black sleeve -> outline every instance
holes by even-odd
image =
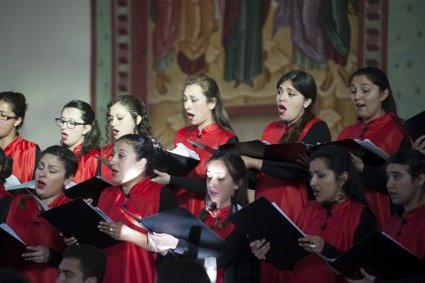
[[[12,198],[7,196],[0,199],[0,223],[4,223],[6,220],[8,213],[10,205],[12,201]]]
[[[170,189],[166,187],[163,187],[161,191],[160,200],[160,206],[159,210],[160,212],[172,209],[177,207],[177,203],[175,198]]]
[[[361,176],[362,184],[368,187],[373,188],[377,191],[384,194],[388,194],[386,186],[386,175],[384,169],[385,168],[369,166],[365,164],[364,167],[363,172],[359,175]]]
[[[354,234],[354,244],[355,244],[369,235],[373,232],[377,230],[377,226],[376,221],[373,215],[369,209],[365,208],[362,213],[360,221],[358,226]],[[322,254],[329,258],[336,258],[344,254],[339,249],[326,242]]]
[[[41,151],[38,145],[36,145],[35,156],[35,163],[34,170],[32,178],[33,181],[35,178],[35,172],[37,168],[39,160],[40,160],[41,156]]]
[[[321,121],[319,121],[312,126],[310,130],[307,134],[302,141],[307,144],[316,145],[317,143],[330,142],[331,140],[331,134],[329,128],[326,123],[327,122]]]
[[[237,136],[231,136],[233,137],[229,138],[229,140],[227,140],[226,144],[238,143],[237,142],[239,141]]]
[[[54,249],[49,249],[49,254],[48,263],[52,265],[57,268],[62,260],[62,253]]]
[[[190,178],[175,176],[170,176],[170,185],[173,187],[182,187],[192,192],[197,193],[206,193],[207,188],[206,187],[206,180],[202,178]]]
[[[293,181],[298,180],[304,178],[308,176],[308,172],[302,167],[292,163],[264,160],[260,171],[265,173],[271,176],[286,180]]]

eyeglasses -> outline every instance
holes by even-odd
[[[5,121],[7,121],[13,119],[17,119],[20,117],[15,116],[11,116],[3,114],[0,114],[0,120]]]
[[[55,118],[55,119],[57,126],[62,127],[65,123],[68,129],[74,129],[76,126],[81,125],[87,125],[84,123],[80,123],[72,121],[61,119],[63,118]]]

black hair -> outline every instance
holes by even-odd
[[[0,173],[0,185],[4,185],[5,181],[6,183],[6,178],[7,178],[12,174],[13,166],[13,159],[5,154],[3,150],[3,149],[0,148],[0,164],[1,168]]]
[[[357,70],[352,73],[348,80],[348,85],[351,85],[354,77],[363,75],[367,77],[371,82],[379,87],[380,93],[388,89],[388,95],[386,99],[382,103],[382,107],[386,113],[393,112],[397,117],[397,109],[395,100],[393,96],[392,92],[388,78],[385,73],[381,70],[375,67],[365,67]]]
[[[163,148],[161,144],[157,140],[151,136],[146,135],[141,133],[142,134],[128,134],[121,137],[116,141],[125,141],[130,142],[136,154],[136,160],[138,161],[145,157],[146,161],[146,176],[152,176],[154,175],[153,171],[156,167],[157,161],[163,152]]]
[[[344,194],[350,199],[356,202],[366,204],[366,200],[363,191],[360,177],[354,165],[351,160],[351,156],[349,152],[344,148],[339,146],[331,145],[324,145],[315,150],[312,154],[310,158],[310,162],[314,160],[319,158],[323,160],[326,164],[329,170],[333,171],[337,179],[345,172],[348,174],[348,178],[342,187]]]
[[[81,151],[80,155],[83,155],[89,151],[93,149],[99,149],[99,143],[101,138],[101,134],[97,122],[95,118],[95,113],[89,103],[79,100],[73,100],[64,105],[62,112],[66,108],[74,108],[80,110],[82,119],[85,125],[91,125],[91,130],[84,136],[84,140]]]
[[[418,177],[421,174],[425,174],[425,155],[419,151],[415,149],[405,148],[407,149],[402,149],[390,157],[387,164],[391,163],[395,163],[405,165],[407,165],[409,174],[411,175],[413,179]]]
[[[65,171],[65,178],[68,178],[74,176],[78,168],[78,161],[76,157],[73,152],[64,146],[59,145],[55,145],[47,148],[41,152],[40,160],[44,155],[49,154],[56,156],[58,159],[64,163]]]
[[[280,88],[282,83],[289,80],[292,84],[295,89],[299,92],[306,98],[311,98],[311,103],[304,110],[302,117],[293,125],[293,129],[286,132],[280,139],[279,143],[290,142],[298,142],[301,134],[305,126],[314,116],[312,112],[312,108],[317,96],[317,89],[315,81],[313,77],[309,73],[299,70],[294,70],[287,73],[281,77],[278,81],[276,85],[276,89]]]
[[[70,246],[64,251],[62,257],[63,259],[70,258],[74,258],[78,260],[83,276],[84,281],[88,278],[93,277],[97,278],[98,282],[102,282],[105,273],[107,260],[105,254],[99,249],[90,245],[84,244]]]
[[[19,129],[23,124],[27,108],[26,100],[25,96],[21,93],[17,92],[8,91],[6,92],[0,92],[0,100],[1,100],[11,105],[11,109],[15,114],[16,116],[21,118],[22,122],[18,125],[17,124],[16,129]]]

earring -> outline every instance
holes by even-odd
[[[345,197],[345,193],[341,191],[340,191],[336,193],[335,198],[336,202],[340,203],[344,201],[346,196]]]

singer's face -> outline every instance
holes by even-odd
[[[207,97],[203,94],[202,89],[199,85],[193,84],[185,87],[183,94],[183,103],[184,109],[186,113],[187,118],[192,125],[196,125],[199,130],[210,124],[214,122],[212,111],[215,107],[215,102],[208,102]]]
[[[65,178],[66,171],[64,162],[60,160],[57,156],[47,153],[42,156],[38,164],[35,174],[35,182],[36,192],[41,199],[55,198],[61,194],[63,190],[65,185],[69,182],[70,178]]]
[[[114,140],[118,140],[121,137],[127,134],[132,134],[136,133],[136,125],[134,120],[132,116],[127,107],[119,103],[115,103],[110,107],[108,117],[108,123],[111,128],[111,132]]]
[[[76,258],[69,257],[63,259],[58,268],[59,268],[59,275],[57,279],[56,278],[56,283],[80,283],[89,282],[89,280],[85,281],[80,262],[80,260]],[[94,277],[90,277],[91,280]]]
[[[139,177],[144,176],[145,172],[146,159],[137,160],[137,156],[133,146],[132,146],[131,142],[124,139],[116,142],[114,146],[114,152],[111,161],[111,165],[113,181],[119,184],[131,183]]]
[[[304,106],[309,106],[311,102],[301,93],[293,87],[291,80],[287,80],[282,83],[278,88],[276,95],[276,100],[278,108],[278,113],[279,117],[289,125],[293,124],[299,120],[304,113]]]
[[[234,194],[235,190],[239,188],[238,184],[234,182],[228,170],[223,161],[218,159],[219,160],[214,160],[209,163],[207,169],[207,188],[210,199],[217,204],[217,208],[222,208],[227,207],[231,205],[231,198]]]
[[[393,203],[399,205],[408,206],[413,202],[419,200],[423,189],[422,188],[424,184],[424,176],[415,178],[412,177],[408,170],[408,165],[401,164],[395,163],[389,163],[386,168],[387,182],[387,189]]]
[[[332,202],[336,200],[336,194],[341,190],[336,177],[334,171],[330,170],[327,165],[325,161],[321,158],[315,158],[310,163],[310,172],[311,178],[310,183],[314,196],[317,201],[321,203]]]
[[[80,109],[68,107],[63,109],[61,116],[62,121],[68,121],[61,126],[60,125],[61,143],[72,151],[77,145],[84,143],[84,135],[90,131],[91,127],[90,125],[80,125],[85,123],[82,118],[82,113]],[[79,124],[70,129],[68,125],[69,122],[75,122]]]

